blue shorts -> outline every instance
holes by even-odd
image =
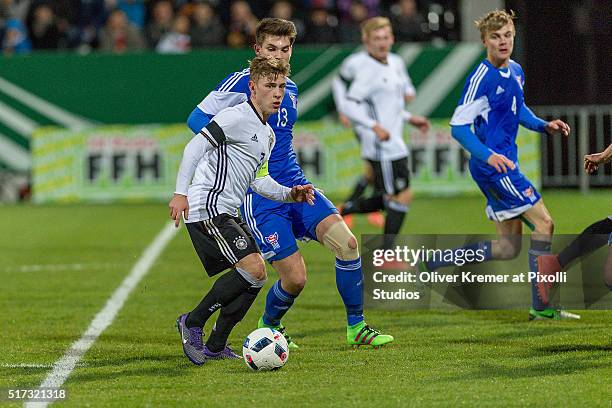
[[[481,180],[474,178],[478,186],[485,196],[487,200],[487,206],[485,210],[487,217],[493,221],[499,222],[515,218],[531,208],[542,198],[531,182],[517,169],[505,173],[501,173],[488,180]]]
[[[305,240],[316,239],[316,227],[323,219],[332,214],[338,214],[338,211],[330,200],[317,190],[315,190],[315,202],[313,207],[306,203],[284,203],[270,200],[254,193],[248,193],[241,209],[241,214],[251,230],[264,258],[270,262],[283,259],[295,253],[298,249],[296,239]]]

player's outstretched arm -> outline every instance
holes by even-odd
[[[255,192],[271,200],[285,202],[306,202],[311,205],[314,205],[314,189],[312,185],[299,185],[292,188],[285,187],[278,183],[268,174],[258,177],[251,183],[251,186]]]
[[[426,133],[429,131],[430,127],[430,123],[428,119],[426,117],[418,115],[410,114],[407,112],[404,113],[410,115],[407,120],[407,122],[411,124],[413,126],[417,127],[421,132]],[[404,115],[407,116],[409,115]]]
[[[599,165],[612,161],[612,143],[603,151],[598,153],[594,153],[590,154],[584,156],[584,165],[585,171],[589,174],[591,174],[598,170]]]
[[[553,120],[549,122],[537,117],[526,104],[522,104],[519,114],[519,122],[522,126],[534,131],[542,133],[546,133],[553,136],[559,135],[568,136],[571,130],[568,124],[558,119]]]
[[[528,129],[541,133],[546,133],[546,128],[547,122],[542,119],[537,117],[533,112],[524,102],[519,111],[519,121],[520,125]]]

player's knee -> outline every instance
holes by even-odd
[[[393,200],[401,204],[406,206],[411,204],[412,198],[412,191],[408,188],[400,192],[395,196],[394,195]]]
[[[552,234],[554,231],[554,222],[553,220],[549,215],[545,216],[540,220],[536,223],[534,232],[538,233],[547,234]]]
[[[287,284],[288,288],[286,288],[288,292],[294,295],[301,293],[305,286],[307,281],[306,274],[301,276],[293,276],[283,281],[283,284]]]
[[[522,243],[519,235],[518,239],[501,239],[499,242],[499,254],[497,258],[503,260],[510,260],[516,258],[520,254],[522,247]]]
[[[260,254],[251,254],[241,260],[237,265],[237,266],[246,271],[256,280],[261,282],[265,282],[267,278],[266,269],[264,261]]]
[[[337,258],[341,260],[353,260],[358,258],[359,254],[357,240],[348,227],[343,221],[338,221],[330,226],[323,236],[322,239],[322,244],[334,252]]]

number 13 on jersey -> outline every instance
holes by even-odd
[[[284,128],[287,124],[288,120],[288,113],[286,108],[280,108],[278,112],[277,121],[277,127],[283,126]]]

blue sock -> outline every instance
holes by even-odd
[[[336,258],[336,285],[345,305],[348,325],[352,326],[359,323],[364,320],[363,313],[363,275],[361,265],[361,257],[354,260],[344,261]]]
[[[269,290],[266,297],[266,304],[263,317],[263,321],[266,325],[273,326],[279,326],[282,318],[294,302],[296,296],[289,294],[282,288],[280,280],[277,280]]]
[[[547,255],[551,253],[551,242],[537,240],[531,239],[530,247],[529,252],[529,272],[537,272],[538,268],[537,261],[537,257],[541,255]],[[532,307],[536,310],[540,311],[545,309],[548,305],[544,304],[538,295],[537,288],[537,280],[533,279],[531,282],[532,302]]]
[[[452,249],[453,253],[459,250],[464,254],[467,249],[474,251],[474,252],[478,250],[478,255],[482,250],[484,257],[481,261],[481,257],[478,257],[478,260],[473,262],[466,262],[465,265],[484,262],[493,259],[492,250],[492,246],[491,241],[481,241],[475,243],[469,244],[458,248]],[[455,266],[455,263],[450,256],[448,260],[440,259],[428,260],[425,264],[428,271],[435,271],[442,267],[451,266]]]

